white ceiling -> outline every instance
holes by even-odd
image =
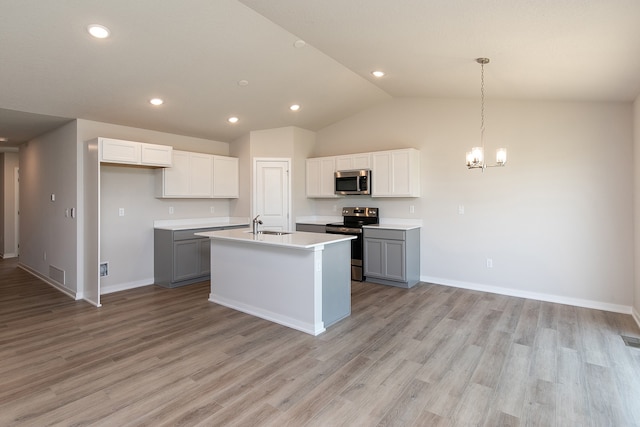
[[[75,117],[229,142],[252,130],[294,125],[314,131],[391,97],[479,97],[479,68],[474,58],[482,56],[492,59],[485,69],[487,98],[550,99],[586,101],[632,101],[640,92],[640,1],[636,0],[315,0],[39,0],[0,0],[0,137],[9,137],[13,146]],[[85,31],[90,22],[109,27],[113,36],[105,40],[93,40]],[[157,96],[166,100],[162,107],[151,107],[147,100]],[[369,74],[376,68],[388,74],[378,81]],[[303,106],[296,114],[287,109],[294,102]],[[225,120],[235,114],[241,121],[233,126]],[[293,46],[300,38],[308,44],[301,49]],[[238,86],[238,80],[248,80],[248,86]]]

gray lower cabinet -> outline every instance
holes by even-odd
[[[296,223],[296,231],[306,232],[325,233],[325,225],[323,224],[312,224],[300,223]]]
[[[385,229],[374,229],[365,227],[363,231],[364,245],[364,273],[366,281],[370,282],[409,288],[419,282],[420,272],[420,229],[403,230]]]
[[[208,279],[210,275],[210,239],[205,237],[195,235],[195,233],[237,228],[247,228],[246,224],[238,226],[228,226],[182,230],[154,229],[154,280],[155,284],[171,288],[199,282]]]

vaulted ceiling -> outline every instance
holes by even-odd
[[[0,0],[0,136],[10,139],[2,145],[16,145],[76,117],[228,142],[252,130],[294,125],[314,131],[391,97],[479,97],[479,67],[474,58],[487,56],[492,60],[485,68],[487,98],[506,98],[586,101],[633,101],[640,93],[640,2],[636,0],[403,0],[392,2],[384,0],[121,0]],[[90,37],[85,28],[94,22],[110,28],[111,37],[101,40]],[[155,96],[164,99],[165,104],[154,108],[148,101]],[[387,74],[378,80],[370,73],[380,69]],[[226,122],[231,115],[240,118],[236,125]],[[302,106],[296,113],[288,109],[294,103]]]

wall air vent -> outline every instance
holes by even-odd
[[[63,285],[65,285],[65,271],[59,268],[52,265],[50,265],[49,268],[49,277],[55,281]]]

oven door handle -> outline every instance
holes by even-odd
[[[354,229],[342,227],[325,227],[325,232],[329,234],[336,234],[353,235],[357,235],[362,234],[362,229]]]

